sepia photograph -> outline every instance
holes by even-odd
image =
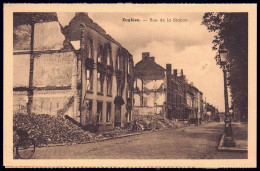
[[[4,30],[10,46],[5,48],[4,59],[8,62],[4,63],[5,92],[4,99],[9,101],[4,104],[4,140],[4,155],[9,167],[45,167],[82,167],[86,166],[105,167],[137,167],[244,167],[256,166],[256,101],[256,5],[252,4],[241,10],[242,5],[226,5],[227,11],[210,4],[208,10],[201,5],[197,6],[199,10],[186,10],[193,7],[183,5],[183,11],[174,9],[181,7],[170,6],[168,10],[158,4],[151,5],[150,11],[145,5],[121,4],[123,8],[130,6],[128,11],[119,10],[120,4],[114,4],[115,9],[107,11],[100,7],[102,3],[84,8],[74,8],[70,5],[61,6],[62,11],[52,6],[43,11],[38,8],[18,8],[18,4],[5,4],[4,12],[11,8],[4,20]],[[81,162],[77,165],[70,164],[70,159]],[[226,161],[242,162],[235,165]],[[13,22],[6,25],[6,19]],[[204,162],[209,161],[208,165],[200,164]],[[218,165],[222,162],[228,165]],[[248,25],[253,22],[254,27]]]

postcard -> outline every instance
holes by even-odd
[[[132,4],[4,4],[4,147],[4,167],[53,168],[65,167],[124,168],[249,168],[256,167],[256,33],[256,4]]]

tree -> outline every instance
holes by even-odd
[[[216,60],[216,64],[221,66],[220,64],[218,51],[220,46],[224,44],[228,50],[229,54],[227,59],[228,63],[229,73],[227,78],[228,82],[231,92],[231,98],[232,106],[235,106],[240,116],[240,121],[244,115],[247,121],[248,114],[248,13],[205,13],[203,17],[202,25],[205,25],[210,32],[215,32],[214,40],[212,41],[213,45],[212,49],[217,51],[215,58]]]

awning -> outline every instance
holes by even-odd
[[[114,100],[114,104],[121,105],[125,104],[125,103],[122,97],[120,96],[116,96]]]

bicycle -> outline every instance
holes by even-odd
[[[26,131],[19,128],[18,130],[16,126],[13,127],[14,132],[16,132],[18,136],[18,138],[16,142],[14,144],[13,149],[15,157],[15,159],[28,159],[32,158],[35,152],[36,143],[35,143],[34,139],[30,138],[28,133]]]

